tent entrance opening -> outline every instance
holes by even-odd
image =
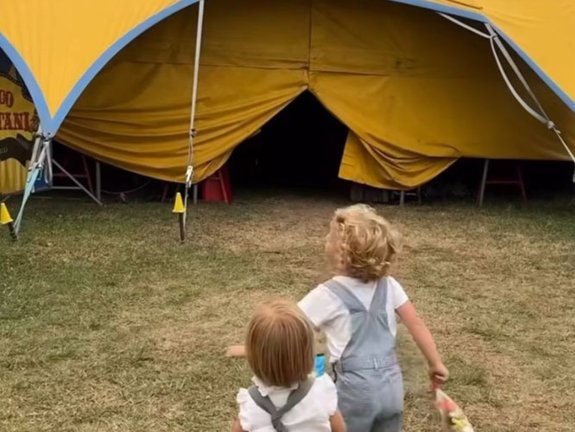
[[[299,96],[264,126],[257,134],[244,142],[235,149],[229,163],[233,187],[266,188],[339,188],[343,182],[337,178],[347,134],[347,128],[325,108],[310,92],[306,91]]]

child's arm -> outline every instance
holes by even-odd
[[[236,418],[233,422],[232,425],[231,432],[244,432],[241,426],[239,419]]]
[[[229,347],[226,353],[226,356],[231,357],[244,357],[246,356],[245,345],[233,345]]]
[[[344,420],[340,412],[336,411],[334,415],[330,417],[330,423],[331,431],[334,432],[346,432],[346,425]],[[237,431],[233,431],[231,432],[235,432]]]
[[[422,353],[426,359],[429,365],[431,378],[433,382],[439,385],[443,384],[449,378],[449,373],[447,369],[444,365],[439,354],[433,337],[423,321],[417,314],[416,309],[409,300],[396,310],[401,320],[406,327]]]

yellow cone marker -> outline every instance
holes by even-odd
[[[172,212],[178,215],[180,232],[180,242],[184,242],[186,234],[185,217],[186,209],[184,205],[182,197],[180,193],[177,192],[174,205]]]
[[[0,225],[7,225],[10,232],[11,237],[15,240],[17,239],[17,235],[15,230],[14,227],[13,220],[11,216],[5,203],[0,203]]]
[[[0,206],[0,224],[2,225],[6,225],[10,224],[14,221],[13,220],[11,216],[5,203],[1,203]]]
[[[181,214],[185,213],[185,208],[184,206],[182,197],[180,193],[177,193],[174,205],[172,212],[176,214]]]

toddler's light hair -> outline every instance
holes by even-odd
[[[401,246],[401,240],[399,235],[387,220],[377,214],[372,207],[362,204],[358,204],[336,210],[331,222],[326,247],[326,251],[337,272],[366,282],[380,279],[388,274],[391,265]]]
[[[267,385],[285,387],[304,381],[312,371],[314,364],[314,334],[312,326],[297,306],[289,302],[278,300],[260,305],[249,324],[246,339],[246,354],[249,365],[255,375]]]

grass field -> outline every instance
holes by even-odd
[[[201,205],[192,210],[190,239],[184,246],[177,242],[177,225],[167,204],[111,204],[101,209],[84,202],[33,201],[28,210],[21,242],[12,245],[5,231],[0,232],[0,428],[4,432],[52,431],[226,431],[235,412],[235,394],[240,386],[249,384],[249,372],[242,360],[224,358],[225,346],[242,341],[244,326],[256,302],[276,296],[298,299],[326,276],[322,254],[325,231],[332,211],[344,201],[285,196],[244,198],[231,206]],[[462,404],[479,432],[572,431],[575,423],[575,206],[571,203],[533,203],[524,208],[501,205],[480,210],[468,204],[413,207],[381,207],[381,211],[402,229],[407,247],[394,271],[434,333],[453,377],[446,389]],[[423,364],[409,339],[401,335],[399,345],[407,383],[406,408],[406,432],[438,431],[429,398]]]

